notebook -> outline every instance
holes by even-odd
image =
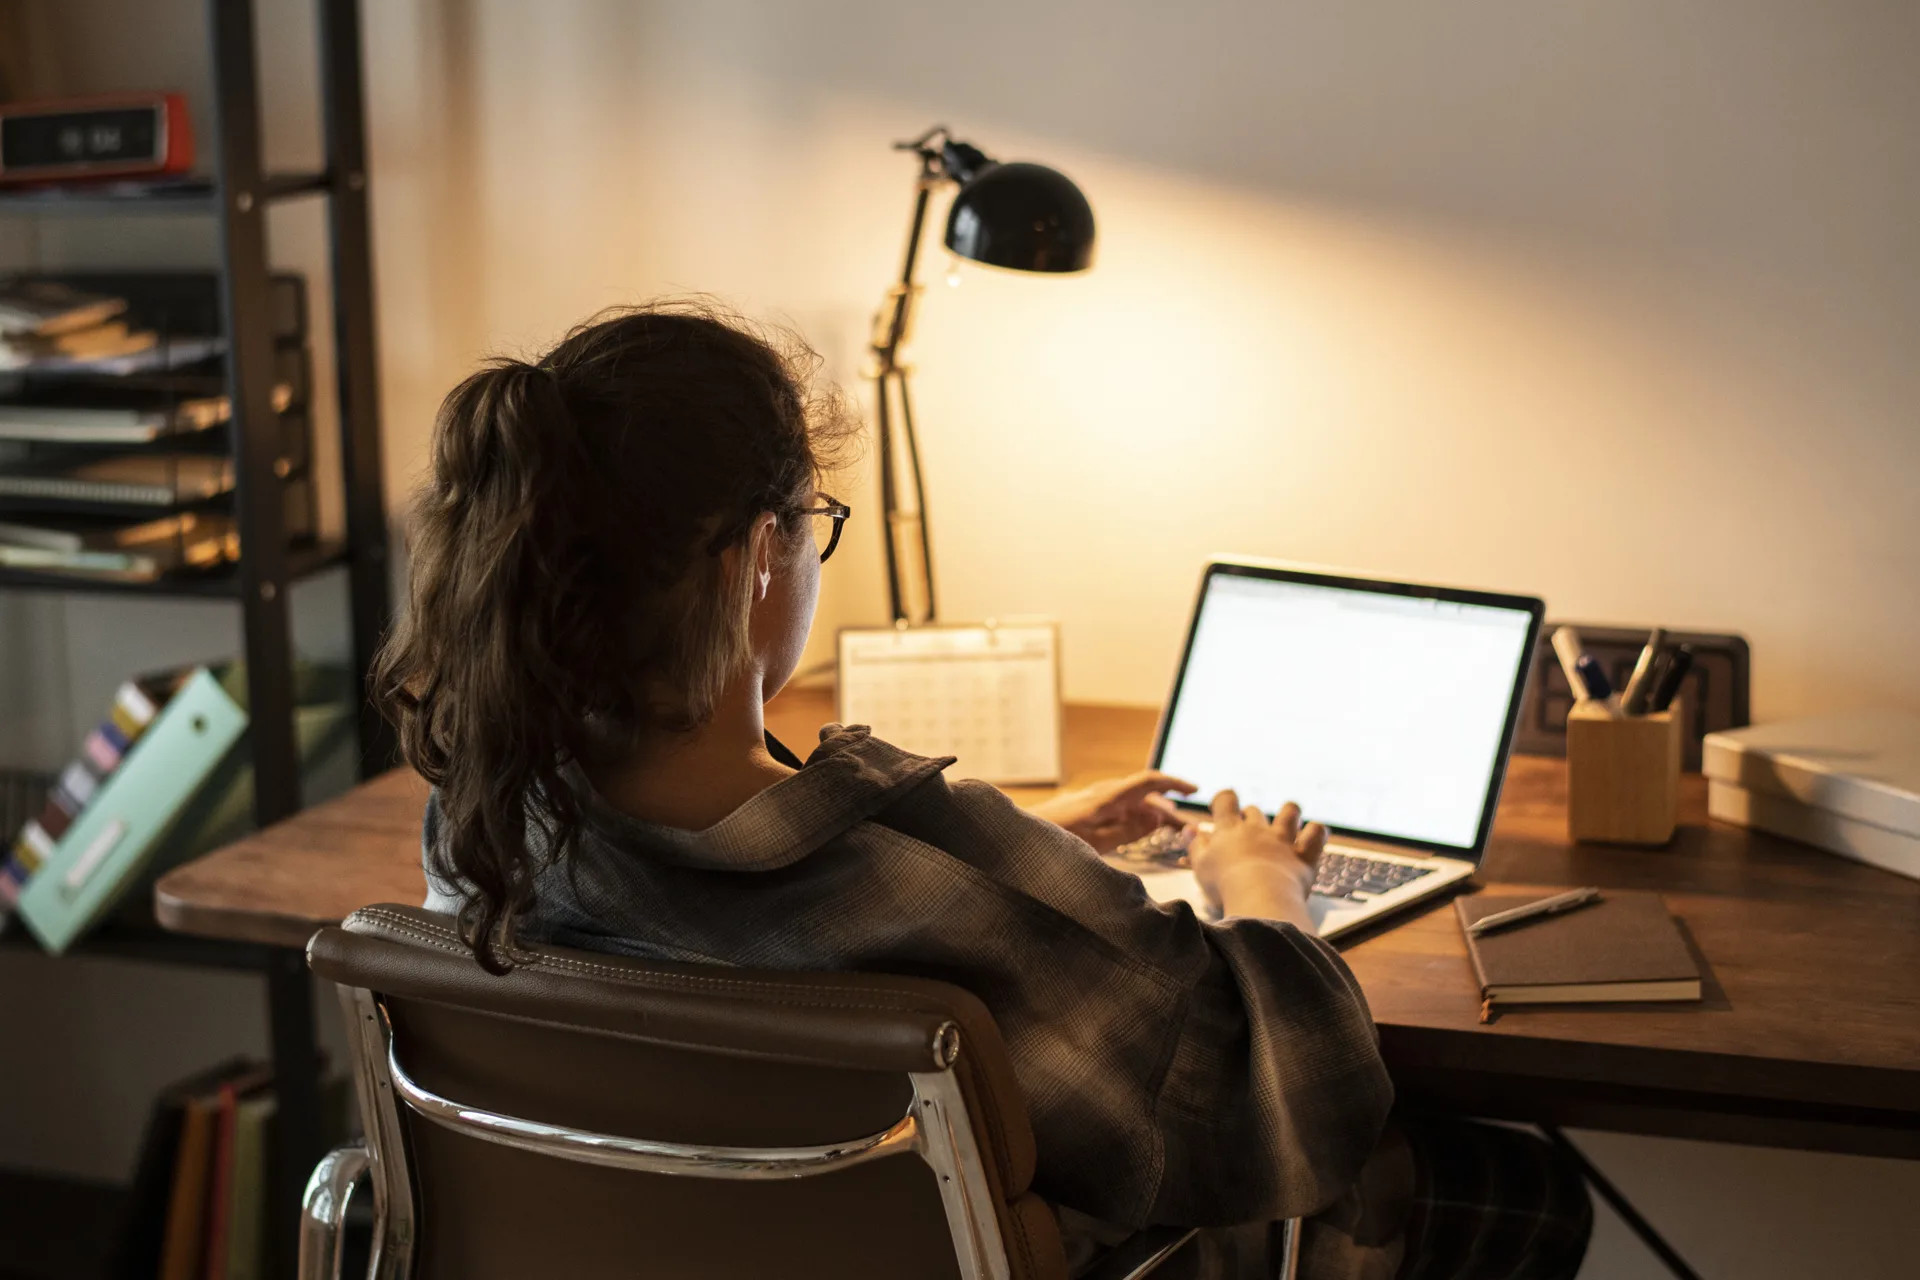
[[[147,582],[179,570],[212,568],[238,559],[239,539],[231,516],[217,512],[186,512],[139,524],[107,521],[42,521],[31,525],[0,520],[0,566],[97,580]]]
[[[42,473],[0,473],[0,497],[75,502],[165,507],[209,500],[230,492],[234,485],[233,459],[222,455],[153,453],[121,455],[82,463],[62,471]]]
[[[1699,1000],[1702,994],[1701,973],[1658,893],[1607,890],[1598,903],[1561,914],[1530,921],[1477,937],[1467,934],[1468,949],[1487,1005]],[[1546,893],[1486,892],[1454,900],[1454,908],[1464,930],[1479,918],[1533,902]]]
[[[191,396],[170,401],[160,396],[116,395],[95,389],[91,403],[71,396],[64,402],[0,403],[0,439],[73,444],[143,444],[168,435],[187,435],[227,423],[231,416],[230,400],[225,395]],[[284,384],[276,388],[276,409],[284,409],[290,397]]]

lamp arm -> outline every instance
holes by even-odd
[[[932,189],[945,177],[938,150],[928,145],[930,140],[945,133],[944,125],[937,127],[913,142],[896,144],[897,149],[911,149],[922,158],[921,171],[917,179],[903,261],[897,284],[883,301],[882,310],[876,321],[870,347],[880,369],[889,374],[898,368],[897,356],[910,328],[916,288],[914,278]]]
[[[897,622],[916,621],[909,614],[902,551],[917,559],[925,592],[927,621],[935,616],[933,573],[924,484],[907,387],[907,371],[897,359],[909,331],[918,287],[914,279],[932,189],[947,177],[942,160],[942,149],[934,140],[948,137],[944,126],[937,126],[912,142],[896,144],[898,149],[914,151],[921,159],[899,282],[888,291],[874,325],[870,343],[872,359],[869,375],[874,385],[883,513],[883,535],[892,617]],[[900,509],[896,447],[903,451],[915,507],[909,514]],[[896,390],[901,404],[897,421],[890,407]],[[899,542],[907,524],[914,525],[903,548]]]

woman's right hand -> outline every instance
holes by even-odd
[[[1311,932],[1312,926],[1306,905],[1316,864],[1325,846],[1328,830],[1318,822],[1302,825],[1299,805],[1289,802],[1269,821],[1257,806],[1242,807],[1235,792],[1227,789],[1212,799],[1213,830],[1198,832],[1189,851],[1189,861],[1204,892],[1228,916],[1247,916],[1290,921]]]

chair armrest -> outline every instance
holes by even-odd
[[[338,1147],[320,1160],[310,1178],[304,1193],[298,1245],[298,1280],[339,1280],[341,1264],[341,1238],[347,1206],[356,1180],[368,1169],[369,1153],[363,1144]]]
[[[1100,1256],[1091,1268],[1082,1274],[1080,1280],[1135,1280],[1149,1275],[1170,1257],[1191,1241],[1198,1231],[1193,1228],[1171,1227],[1153,1227],[1136,1232]]]

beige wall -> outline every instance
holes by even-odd
[[[948,290],[938,252],[914,353],[945,600],[955,618],[1041,610],[1064,618],[1071,695],[1149,703],[1162,697],[1200,561],[1221,548],[1544,593],[1558,615],[1743,630],[1753,639],[1762,716],[1883,700],[1920,708],[1920,679],[1906,653],[1920,622],[1920,368],[1909,356],[1920,327],[1920,8],[1901,0],[1352,0],[1343,4],[1033,0],[931,6],[888,0],[368,0],[366,18],[380,335],[390,488],[417,474],[437,399],[483,352],[536,349],[597,306],[696,289],[795,323],[850,379],[872,306],[897,264],[912,167],[886,145],[940,119],[998,155],[1056,163],[1084,185],[1102,224],[1099,268],[1081,280],[1031,280],[973,271]],[[11,1036],[0,1037],[0,1158],[111,1175],[129,1160],[146,1092],[172,1067],[259,1042],[252,985],[11,957],[0,977]],[[1914,1166],[1596,1136],[1595,1154],[1709,1275],[1890,1274],[1920,1250]],[[233,617],[93,602],[68,608],[0,602],[0,646],[47,656],[66,625],[74,669],[0,684],[0,712],[35,726],[33,756],[66,753],[60,722],[83,720],[161,631],[172,645],[227,642]],[[82,89],[204,80],[199,6],[187,0],[56,0],[61,76]],[[261,0],[269,141],[285,166],[315,156],[306,0]],[[829,574],[821,630],[883,612],[873,499],[855,479],[856,526]],[[43,259],[155,261],[173,242],[151,229],[47,232]],[[1605,1215],[1588,1276],[1655,1276],[1653,1264]],[[275,224],[277,258],[317,272],[317,225],[297,210]],[[166,1054],[113,1054],[178,1027]]]
[[[884,3],[429,3],[370,7],[374,163],[389,453],[395,477],[417,470],[435,400],[482,350],[536,348],[600,304],[695,288],[798,323],[843,376],[856,369],[868,314],[897,262],[912,166],[886,144],[941,119],[997,154],[1054,162],[1084,185],[1101,223],[1100,262],[1085,279],[1042,280],[970,270],[949,290],[937,252],[914,354],[945,603],[956,618],[1039,611],[1064,618],[1070,696],[1152,703],[1164,693],[1197,569],[1209,551],[1232,550],[1541,592],[1560,616],[1736,629],[1753,639],[1760,715],[1887,700],[1920,708],[1920,675],[1907,653],[1920,621],[1920,365],[1908,358],[1920,321],[1919,9],[1904,3],[1699,2],[1263,4],[978,3],[959,10]],[[824,623],[871,619],[882,607],[871,497],[857,492],[856,539],[831,573]]]

